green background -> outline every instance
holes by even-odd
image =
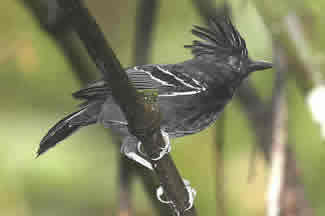
[[[42,31],[30,12],[18,0],[2,0],[0,8],[0,180],[0,215],[8,216],[95,215],[114,215],[118,206],[117,197],[119,149],[114,145],[108,131],[98,125],[85,128],[67,139],[43,156],[35,160],[35,153],[41,139],[54,124],[68,113],[76,109],[78,102],[71,97],[71,93],[79,89],[81,85],[72,72],[69,64],[62,55],[61,51],[48,34]],[[225,169],[225,202],[229,215],[265,215],[266,191],[268,180],[268,171],[262,155],[258,155],[256,163],[256,176],[248,183],[249,155],[255,140],[254,134],[251,130],[244,112],[235,98],[226,108],[226,127],[224,157]],[[313,123],[304,98],[295,85],[294,80],[290,80],[288,87],[289,115],[289,140],[296,150],[298,165],[301,169],[307,197],[317,216],[325,214],[325,194],[323,164],[325,160],[325,147],[321,139],[319,126]],[[173,140],[172,156],[183,177],[190,180],[192,186],[197,190],[196,205],[199,215],[216,215],[216,191],[215,126],[198,134]],[[189,33],[193,24],[204,24],[188,0],[161,0],[159,6],[157,24],[155,28],[152,55],[149,63],[176,63],[191,57],[190,52],[183,48],[183,44],[190,44],[194,37]],[[125,67],[132,66],[132,54],[134,43],[136,1],[125,0],[115,1],[88,1],[87,3],[103,29],[107,38]],[[232,3],[235,24],[245,39],[252,59],[272,60],[271,40],[261,18],[250,1],[238,1]],[[154,211],[144,192],[140,180],[134,182],[134,207],[137,215],[152,215]],[[271,95],[274,70],[255,73],[250,78],[256,85],[260,94],[265,98]],[[313,37],[320,41],[317,45],[320,49],[325,48],[325,39],[319,39],[323,31],[323,21],[321,13],[324,4],[322,0],[314,0],[310,4],[319,32]]]

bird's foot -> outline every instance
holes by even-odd
[[[132,137],[128,137],[124,139],[121,148],[121,153],[122,153],[130,159],[134,161],[151,170],[153,170],[152,164],[146,159],[141,154],[141,152],[138,153],[136,146],[137,139]]]
[[[183,211],[183,212],[187,211],[193,207],[195,198],[196,196],[196,190],[190,186],[190,182],[188,180],[184,179],[183,180],[184,184],[186,189],[188,193],[188,205]],[[163,200],[162,197],[163,193],[164,195],[164,190],[162,186],[159,186],[156,191],[156,194],[157,198],[161,203],[168,204],[174,207],[175,211],[176,211],[177,215],[180,215],[179,211],[175,208],[175,205],[173,201],[171,200]]]
[[[188,206],[185,210],[186,211],[192,208],[194,204],[195,196],[196,198],[196,193],[197,193],[195,189],[190,186],[190,182],[188,180],[184,179],[183,178],[184,185],[185,183],[186,191],[187,189],[189,199],[188,202],[189,205]]]
[[[167,133],[162,130],[161,129],[161,133],[164,140],[165,146],[161,148],[161,151],[159,152],[159,156],[154,158],[150,158],[152,159],[150,160],[157,161],[164,157],[164,155],[169,154],[171,150],[171,146],[169,137]],[[148,157],[146,153],[144,153],[141,149],[142,143],[139,141],[137,145],[137,151],[145,157]]]
[[[165,146],[161,148],[161,152],[160,150],[159,155],[157,158],[151,158],[151,160],[157,161],[159,160],[165,155],[169,153],[170,153],[171,149],[171,146],[169,137],[167,133],[162,130],[161,129],[161,133],[164,140]]]
[[[161,131],[164,140],[165,146],[162,147],[160,153],[159,151],[159,156],[158,156],[154,158],[149,158],[147,154],[142,150],[142,143],[139,141],[134,137],[126,137],[123,141],[123,143],[121,147],[121,153],[122,153],[132,160],[133,160],[147,168],[151,170],[153,170],[153,166],[151,162],[149,161],[157,161],[164,157],[164,155],[168,154],[171,150],[171,146],[168,134],[162,130]]]

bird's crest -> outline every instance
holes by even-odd
[[[227,57],[231,55],[239,55],[245,57],[248,55],[247,52],[245,40],[241,36],[232,23],[228,16],[219,16],[212,19],[211,18],[209,24],[209,28],[202,27],[194,25],[194,27],[192,30],[192,34],[204,40],[202,41],[194,40],[192,45],[185,45],[184,48],[190,48],[193,54],[197,57],[204,55],[208,55],[213,56],[217,58],[222,58]]]

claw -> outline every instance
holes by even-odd
[[[171,146],[168,134],[162,130],[161,129],[161,133],[164,140],[165,146],[161,148],[161,152],[160,150],[159,155],[157,158],[151,158],[151,160],[156,161],[160,160],[164,155],[168,154],[171,150]]]
[[[163,195],[164,191],[162,186],[159,186],[157,189],[156,193],[157,197],[157,198],[161,203],[168,204],[173,204],[173,201],[169,200],[170,201],[166,200],[168,201],[162,199],[161,196]]]
[[[151,170],[153,170],[152,164],[142,157],[137,154],[133,152],[127,152],[129,153],[124,153],[126,156],[132,160],[133,160],[145,167]]]
[[[137,144],[136,141],[138,141],[134,138],[132,137],[128,137],[123,140],[123,143],[121,147],[121,153],[122,153],[132,160],[133,160],[145,167],[151,170],[153,170],[152,164],[141,155],[139,155],[143,152],[139,151],[140,154],[138,154]]]
[[[183,212],[190,210],[193,207],[195,198],[196,196],[196,190],[191,187],[189,181],[185,179],[183,179],[184,184],[186,189],[188,193],[188,207],[185,208]],[[174,202],[170,200],[164,200],[163,201],[162,196],[164,192],[162,185],[157,188],[156,195],[158,200],[162,203],[172,205],[177,215],[181,215],[175,206]]]
[[[164,140],[165,146],[161,148],[161,151],[159,152],[159,156],[155,158],[151,158],[151,160],[156,161],[160,160],[164,155],[168,154],[171,150],[171,146],[168,134],[162,130],[161,129],[162,136]],[[137,144],[137,150],[142,156],[147,157],[147,154],[142,151],[141,149],[142,143],[139,141]]]
[[[183,181],[185,185],[186,189],[188,192],[189,201],[188,199],[189,205],[185,210],[186,211],[192,208],[194,204],[195,196],[196,198],[196,193],[197,193],[195,189],[190,186],[190,182],[188,180],[184,179],[183,180]]]
[[[141,150],[142,143],[140,140],[137,144],[137,150],[141,155],[146,156],[148,155]]]
[[[153,170],[153,166],[150,161],[145,158],[149,158],[148,157],[146,153],[141,150],[142,143],[139,141],[134,137],[126,137],[123,141],[123,143],[121,147],[121,152],[129,158],[133,160],[147,168],[151,170]],[[164,140],[165,146],[161,148],[161,151],[159,152],[159,156],[155,158],[151,158],[152,161],[156,161],[160,160],[163,156],[167,154],[171,151],[171,147],[168,135],[167,133],[161,130],[162,135]]]
[[[175,212],[177,216],[180,216],[180,212],[177,209],[173,201],[169,200],[164,200],[161,198],[164,193],[164,190],[162,186],[159,186],[157,189],[156,194],[157,198],[161,203],[171,205]]]

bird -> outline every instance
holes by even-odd
[[[169,138],[175,138],[197,133],[213,124],[229,102],[230,102],[241,83],[253,72],[272,68],[272,63],[264,61],[254,61],[249,56],[245,41],[233,24],[228,16],[210,18],[207,28],[194,25],[191,32],[197,39],[184,47],[191,50],[192,58],[183,62],[172,64],[150,64],[126,68],[125,71],[130,81],[137,90],[156,90],[158,94],[156,102],[161,114],[161,130],[166,142],[169,142]],[[105,128],[109,128],[121,137],[122,141],[121,150],[126,156],[149,168],[150,164],[139,148],[140,141],[129,131],[127,119],[119,106],[113,98],[109,82],[102,79],[93,82],[84,88],[74,93],[73,97],[82,101],[77,111],[67,116],[54,125],[41,140],[37,154],[39,156],[81,128],[100,122]]]

